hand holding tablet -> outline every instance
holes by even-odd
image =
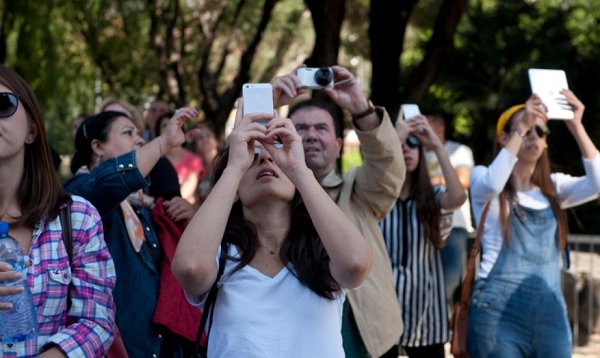
[[[532,93],[538,94],[547,108],[547,115],[549,119],[573,120],[574,116],[574,112],[572,108],[568,103],[564,95],[560,93],[561,90],[568,89],[568,85],[566,75],[563,70],[540,69],[532,68],[528,72]]]

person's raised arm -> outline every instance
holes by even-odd
[[[264,114],[254,114],[241,118],[241,110],[237,114],[235,127],[229,137],[229,157],[227,165],[222,174],[203,203],[192,218],[181,237],[174,256],[172,266],[173,273],[187,293],[197,296],[202,296],[208,291],[216,279],[217,273],[216,258],[219,247],[224,235],[229,215],[236,198],[238,188],[242,177],[251,164],[254,158],[254,138],[264,138],[265,127],[255,121],[260,118],[264,118]],[[241,109],[241,99],[237,107]]]
[[[372,130],[380,125],[382,120],[374,107],[370,103],[362,90],[360,85],[349,70],[341,66],[333,66],[332,69],[334,73],[335,82],[341,83],[331,88],[325,88],[324,90],[333,101],[339,106],[351,114],[354,124],[359,130],[366,131]]]
[[[541,99],[537,94],[533,94],[525,103],[525,110],[514,122],[505,144],[504,147],[506,149],[515,156],[517,156],[524,139],[525,134],[531,130],[535,124],[536,118],[540,118],[545,123],[547,123],[548,119],[544,105]]]
[[[565,121],[567,127],[575,139],[583,157],[589,160],[594,158],[597,154],[598,150],[590,138],[582,123],[583,114],[585,109],[584,105],[575,95],[572,91],[564,89],[561,92],[566,98],[568,104],[573,108],[574,114],[574,119]]]
[[[277,148],[269,142],[262,142],[275,162],[294,184],[300,193],[313,223],[330,258],[330,270],[334,279],[344,288],[353,288],[359,286],[367,276],[371,265],[371,255],[369,247],[362,234],[323,189],[310,169],[306,166],[301,138],[296,132],[291,120],[283,118],[276,118],[267,125],[268,135],[274,138],[278,136],[283,144],[283,148]]]
[[[457,209],[464,203],[467,198],[466,193],[451,162],[443,144],[431,127],[425,116],[420,115],[412,118],[408,123],[411,133],[417,137],[425,148],[429,150],[433,150],[437,157],[446,183],[446,191],[440,199],[440,205],[443,210],[453,210]],[[425,161],[425,158],[420,159]]]
[[[297,97],[307,92],[307,90],[301,86],[301,82],[296,73],[296,68],[293,71],[285,75],[277,77],[272,81],[273,95],[273,101],[275,109],[276,109],[289,104]],[[299,67],[305,67],[303,64],[302,66]]]
[[[143,177],[147,176],[158,161],[169,149],[179,146],[186,140],[186,137],[190,137],[194,134],[193,130],[185,134],[182,129],[183,124],[188,120],[197,116],[199,112],[195,109],[186,107],[178,109],[173,117],[169,121],[164,131],[156,138],[136,150],[136,161],[138,169]]]

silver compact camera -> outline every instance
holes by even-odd
[[[315,89],[320,89],[328,87],[332,88],[334,85],[333,71],[330,67],[312,68],[308,68],[305,67],[296,69],[296,74],[304,88]]]

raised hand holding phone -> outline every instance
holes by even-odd
[[[271,83],[245,83],[242,88],[243,104],[243,115],[258,113],[273,114],[274,110],[273,101],[273,89]]]
[[[263,113],[269,115],[274,115],[273,88],[270,83],[247,83],[243,85],[242,93],[243,95],[243,115]],[[267,119],[258,119],[257,122],[266,127],[267,124],[272,117]],[[276,147],[281,148],[282,144],[278,141],[275,142]]]
[[[402,112],[403,116],[403,119],[409,119],[419,115],[421,115],[421,113],[417,104],[402,104],[401,107]]]

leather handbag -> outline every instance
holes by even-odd
[[[468,320],[470,308],[470,298],[474,281],[476,260],[481,251],[481,238],[483,231],[484,224],[491,201],[488,201],[483,210],[479,226],[477,230],[474,244],[470,251],[467,266],[467,271],[463,282],[460,299],[454,306],[450,323],[452,328],[451,353],[455,358],[468,358],[467,343]]]

